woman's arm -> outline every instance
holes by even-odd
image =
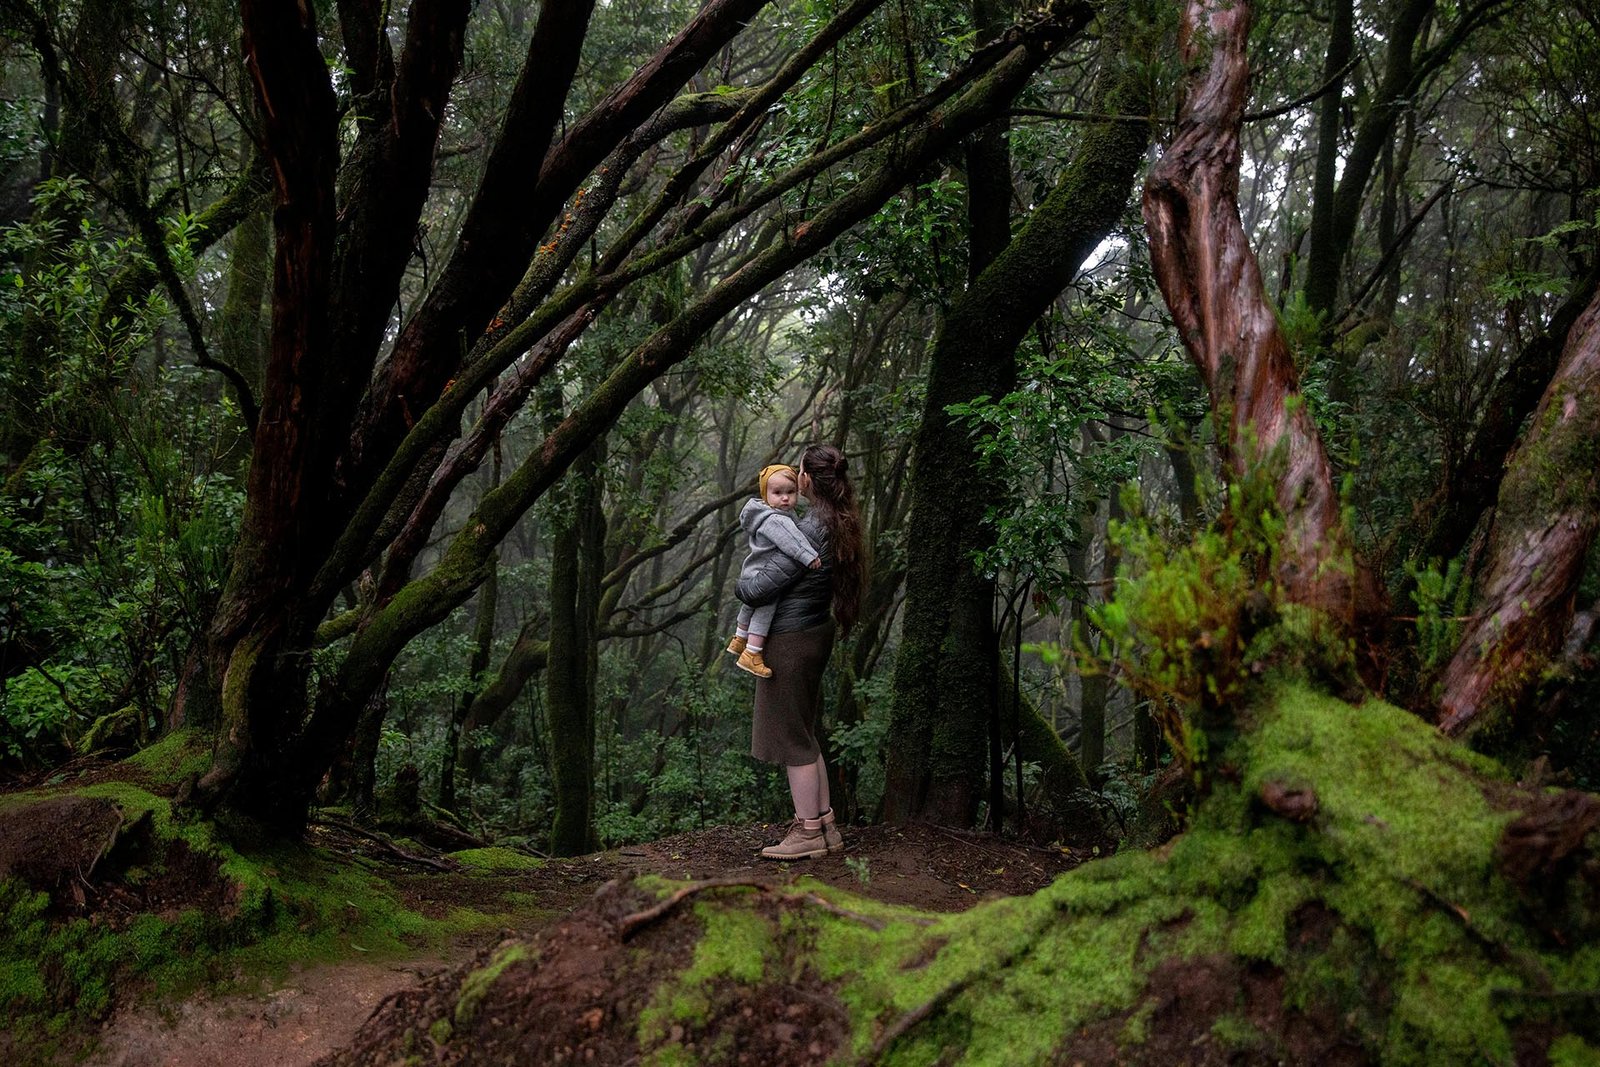
[[[759,569],[741,574],[736,586],[736,596],[743,603],[753,607],[759,607],[774,602],[806,572],[807,568],[790,556],[780,553],[774,555]]]

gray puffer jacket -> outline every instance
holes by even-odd
[[[786,556],[808,568],[819,556],[807,537],[798,530],[796,516],[767,504],[759,499],[750,499],[740,512],[740,523],[747,535],[750,550],[742,566],[742,573],[754,574],[764,569],[774,556]]]
[[[736,587],[736,595],[741,602],[758,607],[780,599],[769,634],[808,629],[828,621],[831,612],[833,559],[826,531],[814,511],[797,521],[797,527],[821,556],[822,568],[810,569],[781,553],[775,553],[763,567],[743,570]]]

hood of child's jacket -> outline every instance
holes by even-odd
[[[752,497],[744,505],[740,514],[740,525],[747,534],[753,534],[760,524],[776,510],[759,499]]]

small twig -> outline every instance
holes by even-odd
[[[861,923],[876,931],[884,930],[886,924],[881,920],[846,909],[827,900],[818,893],[808,893],[804,898],[813,904],[837,916]]]
[[[971,839],[971,835],[962,835],[947,827],[935,826],[931,827],[945,836],[969,846],[1003,859],[1010,859],[1014,857],[1004,852]]]
[[[923,1004],[899,1017],[879,1038],[859,1062],[864,1065],[878,1064],[897,1041],[914,1027],[929,1018],[972,984],[984,971],[975,969],[964,978],[945,987]],[[1002,968],[1010,964],[1012,958],[1008,957],[997,966]]]
[[[1355,55],[1342,68],[1316,89],[1305,95],[1294,99],[1286,103],[1267,110],[1246,113],[1241,116],[1241,121],[1245,123],[1255,122],[1278,117],[1307,104],[1313,102],[1332,90],[1356,65],[1360,57]]]
[[[407,852],[386,836],[351,823],[324,816],[308,820],[314,824],[333,827],[368,839],[382,847],[386,852],[404,861],[414,863],[444,872],[450,873],[459,870],[459,866],[453,863]]]
[[[674,910],[685,900],[692,896],[710,889],[744,887],[770,893],[773,888],[770,884],[743,878],[716,878],[688,884],[652,906],[623,918],[618,924],[619,940],[626,941],[643,928],[663,918]]]

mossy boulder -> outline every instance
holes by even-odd
[[[1213,780],[1187,831],[1157,852],[1124,854],[1079,868],[1033,896],[995,901],[949,916],[891,908],[811,883],[750,887],[615,886],[486,978],[485,965],[435,982],[425,1011],[411,1003],[377,1016],[338,1063],[560,1057],[671,1063],[1227,1063],[1308,1062],[1458,1063],[1591,1062],[1600,1054],[1600,940],[1588,935],[1599,880],[1590,804],[1567,795],[1518,789],[1500,770],[1401,710],[1374,700],[1357,706],[1299,686],[1281,686],[1257,696],[1235,740],[1212,764]],[[453,1010],[469,990],[473,1012]]]

